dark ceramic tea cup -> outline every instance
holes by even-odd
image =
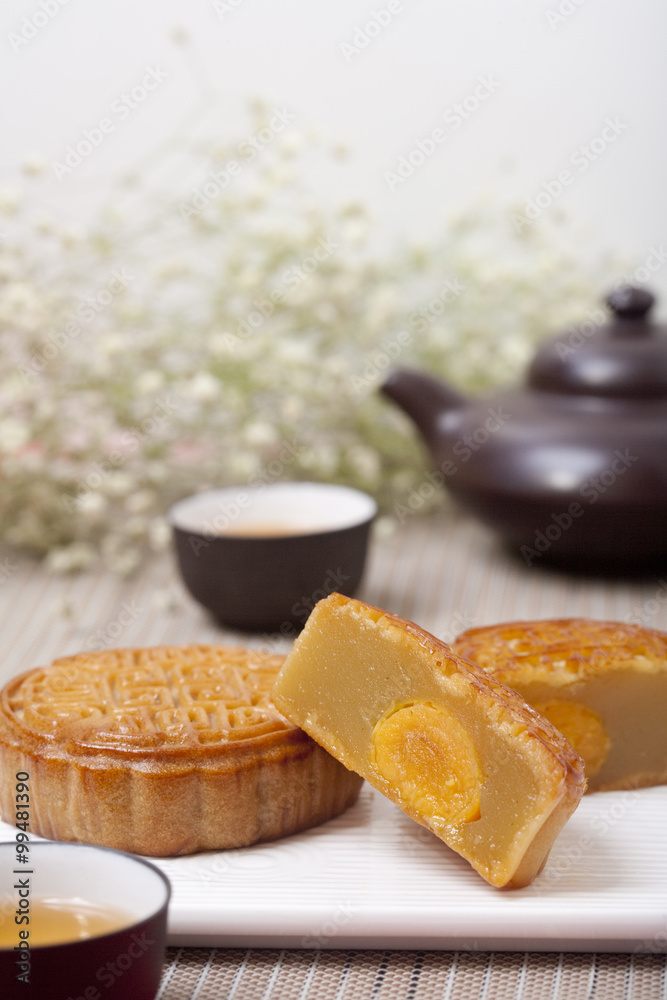
[[[170,884],[161,871],[149,862],[129,854],[107,848],[78,843],[24,840],[20,837],[14,841],[0,843],[0,977],[3,998],[31,997],[67,1000],[152,1000],[158,992],[165,952]]]
[[[335,590],[351,597],[361,581],[367,554],[370,529],[378,507],[369,495],[345,486],[304,482],[287,482],[254,487],[233,487],[200,493],[184,499],[171,508],[170,517],[179,568],[187,590],[223,624],[242,630],[281,632],[285,636],[294,636],[303,625],[315,603]]]

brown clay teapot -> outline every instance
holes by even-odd
[[[647,290],[625,286],[614,291],[606,300],[612,316],[602,326],[590,322],[543,343],[530,366],[524,387],[497,392],[487,398],[471,400],[428,375],[404,369],[393,371],[381,390],[403,408],[415,422],[433,456],[438,478],[462,505],[500,533],[531,567],[547,561],[574,568],[598,570],[667,565],[667,329],[650,321],[648,314],[654,298]]]

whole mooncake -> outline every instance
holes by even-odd
[[[29,772],[31,832],[48,838],[91,842],[145,855],[174,856],[212,849],[239,847],[292,834],[337,816],[356,800],[362,781],[276,710],[269,695],[284,656],[225,646],[194,645],[101,651],[68,657],[10,680],[0,694],[0,809],[5,821],[15,822],[14,774]]]
[[[585,787],[582,761],[559,731],[532,709],[524,700],[417,625],[355,599],[334,594],[316,605],[277,677],[272,696],[278,708],[346,766],[355,771],[422,825],[428,827],[494,886],[524,886],[533,880],[543,867],[556,836],[578,804]]]

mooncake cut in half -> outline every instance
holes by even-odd
[[[429,828],[494,886],[525,886],[538,875],[559,832],[579,802],[584,790],[583,763],[563,736],[515,693],[464,660],[448,646],[413,623],[354,599],[334,594],[317,603],[279,673],[273,691],[274,704],[347,767],[354,770],[418,822]]]
[[[35,669],[10,681],[0,693],[0,802],[3,820],[15,822],[15,774],[29,772],[31,832],[52,839],[90,842],[144,855],[174,856],[212,849],[232,848],[279,838],[321,823],[341,813],[356,800],[362,782],[275,708],[269,694],[284,657],[242,648],[194,645],[86,653],[58,660],[46,668]]]
[[[458,636],[452,646],[465,658],[475,662],[491,676],[516,690],[565,735],[584,760],[589,791],[627,789],[667,783],[667,634],[629,623],[571,618],[512,622],[471,629]]]

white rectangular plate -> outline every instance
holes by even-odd
[[[586,796],[558,839],[543,874],[531,886],[521,890],[500,890],[490,887],[462,859],[365,784],[357,805],[333,822],[281,841],[239,850],[201,854],[177,859],[152,859],[171,879],[173,891],[169,920],[169,940],[172,945],[237,947],[439,949],[540,951],[613,951],[650,953],[667,952],[667,787]],[[2,823],[1,839],[13,837],[12,827]]]

